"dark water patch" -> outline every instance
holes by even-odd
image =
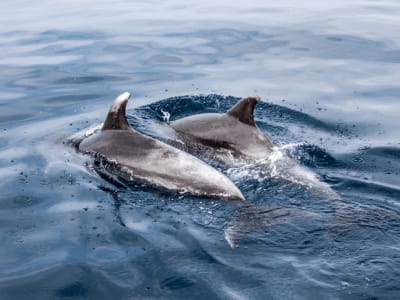
[[[0,288],[3,299],[27,299],[33,297],[36,299],[67,299],[71,298],[78,299],[109,299],[115,297],[126,297],[127,295],[121,287],[105,278],[100,271],[86,266],[60,265],[30,275],[28,274],[17,280],[4,280],[0,282]]]
[[[0,210],[8,210],[19,209],[17,208],[23,209],[31,207],[41,203],[43,200],[34,196],[25,195],[9,196],[8,197],[4,195],[0,199],[1,206]]]
[[[343,136],[352,136],[350,128],[345,125],[323,121],[313,116],[294,109],[274,104],[263,102],[261,102],[259,108],[255,110],[254,114],[256,119],[266,120],[270,120],[279,124],[296,124],[296,126],[304,126],[308,128],[314,128],[319,130],[328,132],[332,134]]]
[[[329,36],[331,37],[327,37],[327,40],[335,42],[342,42],[343,40],[343,38],[335,36]]]
[[[386,98],[384,97],[399,99],[400,97],[400,88],[389,86],[387,87],[373,90],[361,91],[355,91],[354,94],[355,96],[359,96],[367,98],[375,98],[373,99],[380,98]]]
[[[368,147],[360,149],[360,153],[364,155],[373,155],[379,157],[384,157],[396,160],[400,160],[400,148],[398,147]]]
[[[86,297],[87,295],[87,290],[85,286],[78,282],[74,283],[73,283],[63,288],[59,289],[59,290],[57,293],[60,297],[65,298],[65,297],[69,298]]]
[[[34,117],[34,115],[32,114],[14,114],[12,115],[8,114],[5,116],[0,116],[0,124],[2,123],[7,124],[5,123],[15,122],[19,122],[21,121],[28,120]]]
[[[366,184],[376,182],[386,182],[386,187],[394,187],[399,186],[400,182],[399,180],[400,168],[400,152],[398,147],[367,147],[359,150],[358,152],[344,155],[338,156],[338,166],[343,169],[348,169],[353,171],[345,172],[351,175],[349,176],[361,178]]]
[[[344,189],[351,190],[355,190],[359,193],[371,194],[372,196],[375,192],[381,196],[384,196],[390,199],[400,199],[400,188],[397,186],[389,185],[382,183],[376,182],[366,179],[355,178],[347,177],[343,177],[340,181],[340,186]]]
[[[174,290],[187,288],[195,284],[195,282],[194,281],[189,279],[190,278],[178,277],[169,277],[161,282],[161,289],[168,288],[166,289]]]
[[[157,55],[150,58],[153,62],[163,64],[177,64],[182,63],[183,60],[181,58],[174,56],[161,55]]]
[[[325,150],[316,145],[302,144],[294,149],[290,154],[295,158],[305,165],[311,167],[333,167],[336,162],[335,158]]]
[[[31,36],[28,38],[23,38],[19,40],[19,43],[25,45],[49,42],[67,40],[99,40],[104,39],[108,36],[105,33],[97,31],[92,31],[84,32],[80,31],[56,30],[47,30],[37,34],[33,34],[29,32],[20,31],[19,34],[23,33],[24,34],[28,34]]]
[[[67,103],[72,102],[72,103],[89,101],[95,99],[100,99],[104,96],[103,95],[97,94],[82,94],[78,95],[63,95],[50,97],[44,100],[44,102],[50,103],[57,102]]]
[[[114,81],[127,81],[130,79],[129,77],[105,75],[100,76],[98,75],[93,75],[91,76],[75,76],[60,78],[58,79],[53,83],[58,84],[80,84],[95,83],[101,81],[107,82]]]
[[[162,110],[170,112],[172,117],[170,121],[188,116],[201,112],[203,113],[214,112],[224,112],[227,107],[226,105],[221,108],[221,100],[225,100],[225,97],[220,97],[216,95],[201,95],[199,96],[190,96],[174,97],[163,100],[152,104],[145,108],[151,114],[158,116],[163,116],[160,113]],[[235,98],[236,100],[239,98]]]
[[[293,47],[291,48],[290,49],[290,50],[297,51],[309,51],[311,50],[305,47]]]
[[[133,45],[125,44],[120,44],[118,45],[109,45],[104,47],[104,50],[109,52],[116,53],[128,53],[130,54],[145,50],[144,47],[137,46]]]
[[[87,40],[89,36],[91,40],[92,39],[103,39],[107,37],[107,35],[103,32],[97,31],[93,31],[86,33],[82,33],[82,31],[69,31],[53,30],[49,30],[42,33],[40,34],[44,37],[61,39],[68,40]]]
[[[24,73],[19,76],[16,76],[7,80],[6,84],[9,88],[22,89],[26,91],[30,91],[29,95],[32,97],[34,92],[43,90],[42,86],[45,86],[49,84],[49,82],[54,82],[54,78],[57,78],[66,75],[62,72],[60,72],[60,66],[44,65],[39,68],[33,68],[29,67]],[[48,75],[51,74],[51,76]]]
[[[290,129],[286,127],[282,124],[281,125],[274,123],[274,124],[267,122],[258,120],[256,123],[257,127],[275,142],[275,140],[278,144],[279,142],[283,142],[282,137],[286,137],[293,136],[293,134],[290,130]]]

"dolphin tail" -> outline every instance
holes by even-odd
[[[110,108],[103,126],[101,130],[127,130],[132,129],[128,122],[125,115],[127,103],[130,97],[131,96],[129,92],[124,92],[116,98]]]
[[[268,228],[278,224],[290,223],[291,220],[298,218],[317,218],[321,216],[314,212],[303,209],[292,207],[262,206],[257,206],[250,204],[241,208],[239,215],[228,223],[224,231],[225,239],[232,248],[236,247],[239,243],[242,240],[249,234],[261,230],[265,230]]]
[[[260,97],[256,96],[252,96],[244,98],[243,98],[238,102],[230,109],[225,113],[229,115],[248,125],[252,126],[256,126],[254,119],[254,115],[253,114],[255,106],[260,100]]]

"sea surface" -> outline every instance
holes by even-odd
[[[400,1],[290,1],[153,1],[89,0],[49,1],[2,0],[0,8],[0,299],[381,299],[400,299]],[[227,168],[208,161],[234,181],[254,208],[245,210],[232,201],[173,193],[135,184],[120,184],[97,175],[91,157],[78,153],[66,142],[70,136],[102,122],[113,99],[125,90],[133,93],[127,111],[129,121],[138,131],[165,140],[162,110],[170,112],[172,120],[197,113],[224,112],[242,96],[259,95],[262,100],[255,109],[256,125],[277,144],[274,157],[267,167],[248,165]],[[245,227],[245,232],[232,247],[224,237],[232,223]],[[291,218],[284,214],[272,217],[263,207],[282,209],[302,209],[308,213]],[[290,176],[293,160],[309,171]]]

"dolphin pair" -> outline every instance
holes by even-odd
[[[77,147],[79,151],[92,154],[102,162],[105,161],[105,168],[110,167],[117,176],[128,181],[135,180],[143,181],[150,185],[174,191],[186,192],[194,195],[211,196],[240,200],[242,211],[239,217],[230,222],[225,232],[225,238],[232,247],[242,236],[258,228],[272,225],[284,221],[288,218],[311,216],[316,214],[295,208],[256,207],[246,201],[241,192],[231,180],[212,167],[188,153],[153,138],[144,135],[133,129],[129,124],[126,118],[126,107],[131,94],[125,92],[115,99],[100,130],[92,132],[87,136],[77,141]],[[242,161],[251,162],[266,158],[272,152],[273,144],[255,125],[253,113],[255,105],[259,101],[259,97],[249,97],[241,100],[225,114],[205,114],[195,115],[171,122],[170,125],[181,139],[189,146],[212,149],[221,161],[229,163],[232,156]]]
[[[83,139],[78,146],[79,151],[94,154],[101,159],[105,159],[110,165],[117,164],[118,175],[126,180],[140,180],[152,185],[170,190],[189,193],[195,195],[206,195],[233,199],[244,200],[244,196],[230,179],[218,171],[192,155],[136,131],[128,123],[125,115],[127,103],[130,97],[130,93],[126,92],[116,98],[110,108],[101,130]]]
[[[210,166],[192,155],[160,141],[144,135],[133,129],[127,121],[125,113],[130,94],[126,92],[116,98],[109,111],[101,130],[79,142],[78,149],[82,152],[92,153],[111,162],[116,162],[118,175],[125,179],[139,179],[156,186],[171,190],[187,192],[196,195],[207,195],[244,200],[243,196],[236,186],[227,177]],[[252,96],[240,100],[230,109],[225,113],[212,113],[198,114],[173,121],[169,124],[183,144],[171,142],[175,146],[180,147],[192,154],[197,153],[222,163],[228,166],[233,166],[237,163],[254,163],[267,160],[276,156],[274,143],[257,128],[254,118],[254,108],[261,98]],[[280,170],[285,179],[291,178],[296,182],[300,182],[304,179],[306,185],[316,187],[336,196],[327,184],[320,182],[310,170],[289,159],[284,161],[285,166]]]

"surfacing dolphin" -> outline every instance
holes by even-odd
[[[170,126],[175,130],[177,136],[182,143],[174,142],[175,145],[189,152],[198,154],[207,160],[213,160],[227,167],[233,167],[251,165],[250,173],[253,169],[259,169],[268,176],[278,177],[287,181],[317,189],[332,198],[341,198],[326,183],[319,180],[316,174],[285,154],[282,148],[276,146],[256,125],[254,118],[254,108],[261,98],[257,96],[250,96],[240,100],[230,109],[225,113],[208,113],[193,115],[170,122]]]
[[[244,200],[243,195],[230,179],[215,169],[200,160],[189,154],[138,132],[131,127],[127,121],[125,113],[130,93],[126,92],[116,98],[109,111],[102,129],[83,139],[78,146],[79,151],[93,154],[119,167],[112,170],[118,169],[118,176],[128,181],[135,180],[143,181],[153,186],[161,187],[170,190],[189,193],[195,195],[202,195]]]
[[[208,152],[212,151],[213,158],[225,164],[231,165],[234,159],[251,163],[267,158],[272,151],[274,146],[270,139],[258,129],[254,120],[253,112],[256,104],[261,99],[257,96],[253,96],[242,99],[228,111],[222,114],[218,113],[207,113],[194,115],[180,119],[171,122],[170,125],[176,132],[179,138],[189,147],[194,146],[198,148],[204,147]]]

